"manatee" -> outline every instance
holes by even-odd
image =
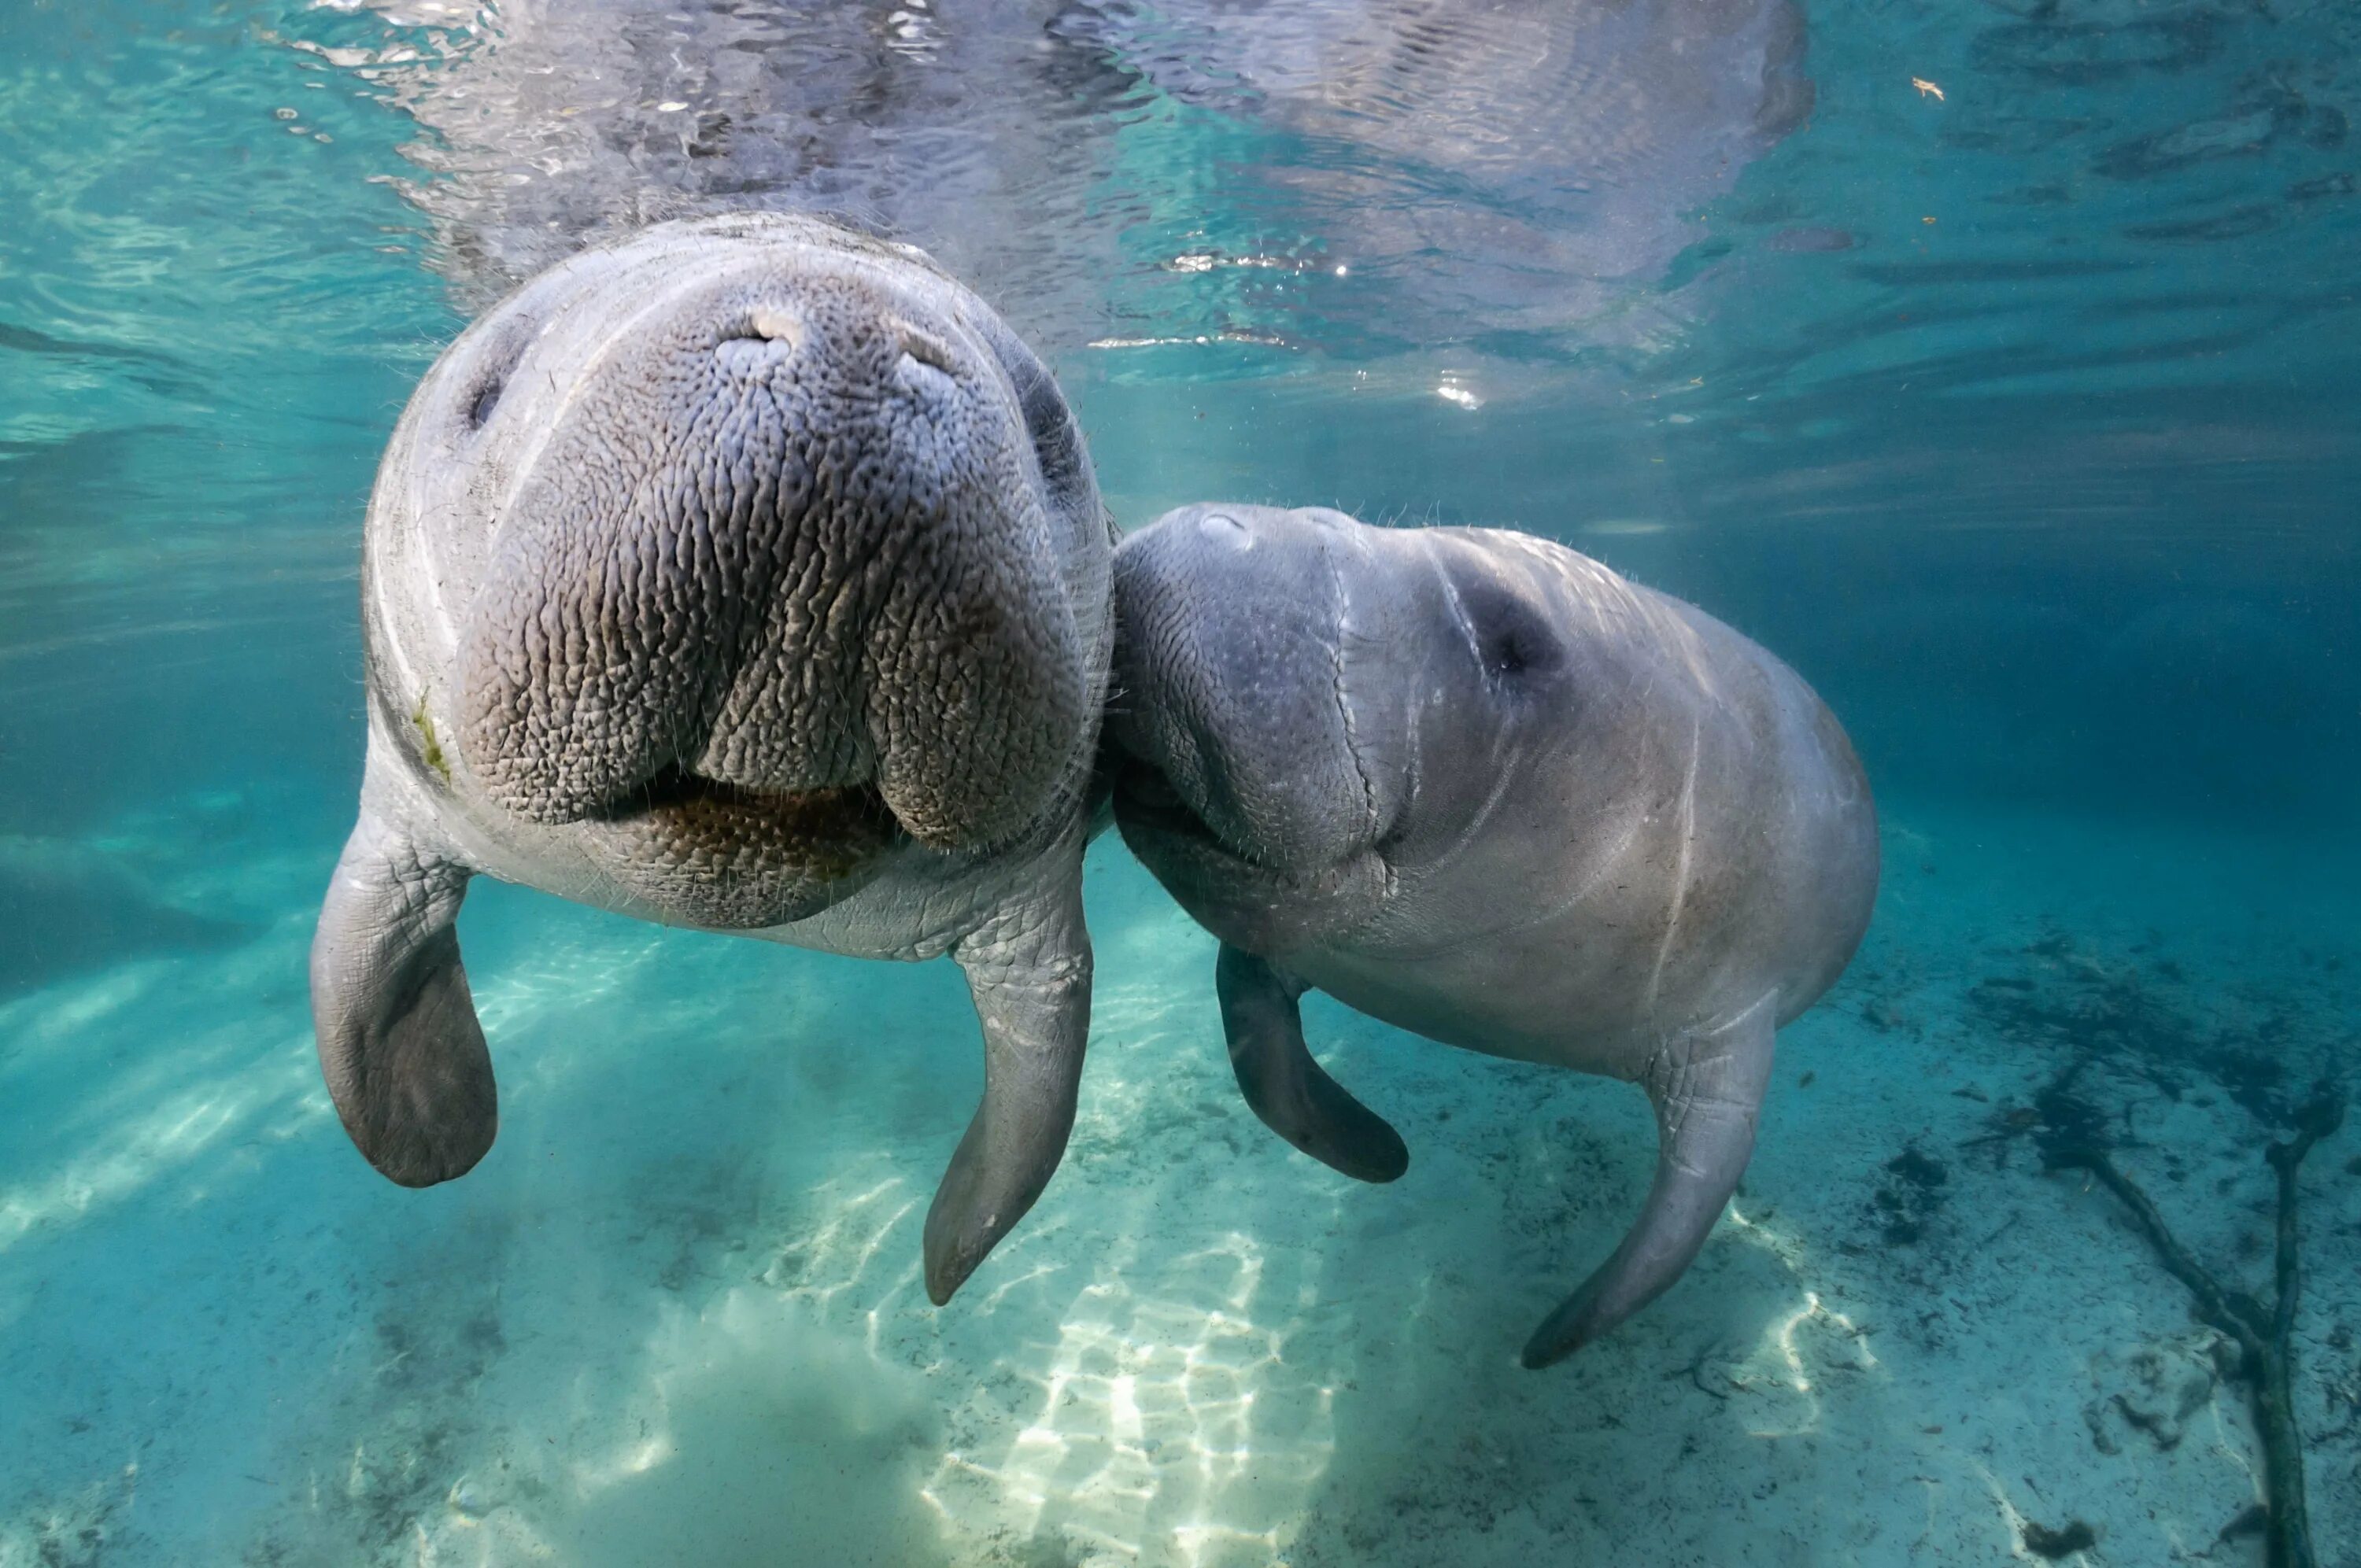
[[[1654,1104],[1659,1159],[1642,1214],[1618,1248],[1541,1326],[1523,1351],[1527,1365],[1549,1365],[1600,1335],[1672,1285],[1700,1248],[1748,1162],[1778,1028],[1833,983],[1866,931],[1880,856],[1870,789],[1845,734],[1806,683],[1773,655],[1695,608],[1633,584],[1573,550],[1515,532],[1370,527],[1335,511],[1207,504],[1177,510],[1122,542],[1115,557],[1115,700],[1108,724],[1115,819],[1126,842],[1192,917],[1221,939],[1215,982],[1235,1077],[1254,1113],[1291,1144],[1351,1177],[1384,1182],[1407,1168],[1402,1140],[1312,1059],[1300,1025],[1299,997],[1314,988],[1370,1016],[1448,1045],[1635,1082]]]
[[[1110,647],[1111,531],[1080,431],[1050,375],[991,309],[918,251],[810,218],[753,214],[673,224],[576,257],[533,280],[466,330],[427,371],[386,450],[366,521],[362,573],[368,745],[357,820],[323,907],[310,968],[319,1055],[337,1112],[362,1154],[393,1181],[421,1187],[462,1175],[487,1154],[498,1126],[494,1077],[454,928],[468,879],[480,872],[648,920],[884,959],[950,956],[964,970],[985,1036],[986,1089],[930,1209],[923,1238],[928,1294],[942,1303],[1034,1202],[1058,1164],[1071,1128],[1089,1016],[1092,958],[1079,899],[1089,791]]]

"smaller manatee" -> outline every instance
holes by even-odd
[[[1124,541],[1115,554],[1115,706],[1110,717],[1116,821],[1128,845],[1191,915],[1223,941],[1215,978],[1232,1060],[1249,1106],[1288,1141],[1349,1176],[1383,1182],[1407,1168],[1401,1139],[1317,1066],[1301,1033],[1299,996],[1313,987],[1369,1015],[1445,1044],[1637,1082],[1657,1112],[1660,1159],[1642,1215],[1614,1254],[1532,1335],[1524,1360],[1543,1366],[1603,1333],[1673,1284],[1697,1253],[1750,1158],[1774,1034],[1833,983],[1865,933],[1879,874],[1874,811],[1863,773],[1837,721],[1793,670],[1718,620],[1553,543],[1498,530],[1372,528],[1335,511],[1202,504],[1176,510]]]

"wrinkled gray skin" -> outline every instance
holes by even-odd
[[[863,957],[919,959],[949,953],[965,970],[986,1038],[985,1097],[944,1179],[924,1232],[928,1291],[941,1303],[1034,1201],[1058,1164],[1070,1129],[1087,1027],[1092,959],[1079,903],[1086,796],[1108,658],[1110,532],[1080,433],[1049,375],[991,310],[918,252],[805,218],[746,216],[670,225],[577,257],[531,281],[466,331],[421,382],[385,454],[367,521],[363,574],[369,743],[358,818],[324,906],[311,965],[319,1054],[338,1113],[361,1152],[394,1181],[422,1187],[463,1174],[488,1151],[498,1124],[492,1071],[458,953],[454,923],[469,877],[481,872],[640,917]]]
[[[1533,1334],[1524,1360],[1546,1365],[1604,1332],[1671,1285],[1697,1254],[1748,1161],[1777,1028],[1833,982],[1864,934],[1879,873],[1873,806],[1859,762],[1832,716],[1791,669],[1718,621],[1556,544],[1510,532],[1375,529],[1335,512],[1203,504],[1177,510],[1124,542],[1116,554],[1115,817],[1126,842],[1192,916],[1223,940],[1216,978],[1234,1066],[1252,1108],[1287,1140],[1350,1176],[1389,1181],[1408,1164],[1400,1137],[1323,1072],[1305,1049],[1296,1003],[1306,988],[1445,1044],[1637,1082],[1655,1105],[1661,1154],[1642,1214],[1615,1253]]]

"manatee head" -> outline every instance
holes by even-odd
[[[744,929],[801,918],[857,888],[896,846],[982,854],[1022,839],[1070,806],[1089,766],[1106,660],[1109,534],[1080,432],[1049,374],[988,307],[918,253],[810,218],[743,216],[661,226],[551,268],[484,315],[443,355],[416,391],[382,466],[369,520],[367,600],[374,698],[423,778],[492,831],[555,828],[636,907],[681,923]]]
[[[1174,510],[1125,541],[1115,556],[1117,640],[1108,736],[1115,757],[1115,814],[1126,843],[1196,918],[1231,943],[1268,955],[1342,934],[1374,916],[1400,874],[1444,848],[1428,839],[1472,818],[1489,783],[1486,768],[1425,765],[1425,758],[1509,757],[1523,741],[1522,709],[1554,696],[1569,655],[1535,596],[1510,574],[1441,532],[1377,530],[1334,511],[1203,503]]]

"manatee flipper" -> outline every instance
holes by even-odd
[[[1723,1025],[1674,1037],[1657,1053],[1641,1081],[1655,1110],[1659,1134],[1659,1161],[1642,1214],[1617,1249],[1535,1332],[1522,1352],[1526,1367],[1545,1367],[1600,1336],[1667,1288],[1690,1265],[1737,1186],[1749,1159],[1772,1064],[1776,998],[1774,992]]]
[[[384,1175],[405,1187],[426,1187],[467,1173],[489,1148],[497,1133],[497,1097],[491,1063],[463,969],[455,925],[470,871],[394,819],[364,791],[361,815],[335,871],[311,951],[310,974],[317,1049],[328,1089],[344,1125],[359,1151]]]
[[[943,1305],[1034,1203],[1059,1166],[1073,1123],[1090,1017],[1093,958],[1082,911],[1078,839],[1070,875],[1038,905],[1017,909],[961,943],[953,954],[967,977],[985,1043],[985,1086],[982,1102],[950,1163],[926,1220],[923,1242],[927,1291],[933,1303]]]
[[[1302,987],[1262,959],[1224,943],[1216,960],[1216,986],[1232,1065],[1244,1097],[1258,1118],[1290,1145],[1345,1175],[1369,1182],[1390,1182],[1403,1174],[1410,1161],[1406,1146],[1396,1131],[1329,1076],[1310,1053],[1301,1030],[1299,1002]]]

